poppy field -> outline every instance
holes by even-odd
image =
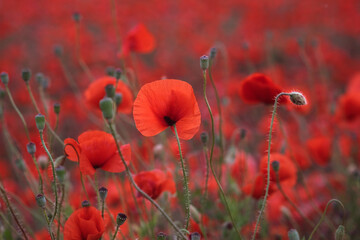
[[[252,1],[244,0],[206,1],[184,0],[180,1],[66,0],[58,1],[2,0],[0,7],[0,240],[34,239],[39,240],[136,240],[213,240],[258,239],[275,240],[360,239],[360,24],[360,2],[355,0],[292,0]]]

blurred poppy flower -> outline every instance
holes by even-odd
[[[343,95],[339,98],[338,108],[337,109],[337,116],[339,119],[343,119],[350,122],[360,117],[360,97],[358,93],[358,92],[354,93],[347,93]]]
[[[247,103],[252,104],[260,103],[269,104],[273,104],[276,96],[284,90],[281,87],[277,85],[267,76],[263,74],[259,73],[254,73],[249,76],[242,81],[239,87],[239,94],[242,100]],[[286,98],[282,98],[282,101],[285,101]]]
[[[331,150],[332,140],[330,137],[322,136],[320,137],[315,137],[308,140],[306,144],[310,155],[313,159],[318,165],[323,166],[327,165],[330,160],[331,156]]]
[[[95,207],[90,206],[88,207],[84,207],[73,212],[68,219],[65,224],[64,229],[64,240],[81,240],[85,239],[89,240],[94,239],[99,239],[105,231],[105,225],[100,213]]]
[[[143,23],[137,25],[126,35],[126,39],[124,41],[122,49],[122,54],[123,56],[127,56],[130,52],[143,53],[149,53],[153,51],[155,47],[155,39],[154,37],[149,31]]]
[[[134,176],[134,179],[137,185],[151,197],[154,199],[158,198],[162,192],[167,191],[173,194],[174,193],[176,192],[176,187],[171,172],[164,173],[164,172],[158,169],[154,169],[156,170],[141,172]]]
[[[184,81],[172,79],[166,79],[162,80],[158,80],[144,85],[140,90],[134,102],[133,115],[137,129],[145,136],[153,136],[165,130],[166,128],[171,127],[174,132],[173,125],[176,124],[177,131],[180,139],[188,140],[192,138],[198,131],[201,121],[201,117],[199,108],[191,85]]]
[[[118,107],[117,111],[124,113],[130,113],[132,109],[133,100],[133,96],[130,90],[126,84],[120,80],[118,82],[116,86],[116,81],[115,77],[111,77],[105,76],[107,77],[102,77],[91,83],[85,92],[85,99],[88,106],[92,108],[100,110],[99,105],[99,101],[106,95],[105,88],[108,85],[112,85],[116,87],[115,92],[121,94],[122,98],[121,102]]]
[[[115,173],[122,172],[126,169],[122,162],[118,153],[116,145],[113,138],[111,134],[101,131],[87,131],[78,136],[78,142],[71,138],[64,139],[65,147],[65,152],[68,159],[72,161],[76,161],[80,160],[80,169],[83,174],[90,175],[94,175],[96,168],[100,168],[106,171]],[[131,157],[131,153],[130,144],[125,145],[121,146],[121,151],[123,155],[126,162],[130,161]]]
[[[265,193],[265,184],[264,180],[265,178],[261,173],[254,178],[256,179],[249,182],[243,186],[242,191],[247,195],[249,195],[256,199],[260,199]]]

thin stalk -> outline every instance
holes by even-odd
[[[116,135],[113,129],[111,124],[109,124],[109,128],[113,137],[117,147],[118,153],[125,167],[125,170],[127,174],[130,181],[138,192],[155,206],[162,214],[167,220],[170,224],[178,233],[183,239],[187,239],[187,238],[181,230],[171,219],[164,211],[151,197],[138,187],[132,176],[129,168],[127,165],[125,160],[123,156],[119,145],[116,138]]]
[[[204,145],[203,149],[206,162],[206,172],[205,181],[204,192],[203,196],[201,200],[202,211],[202,215],[204,212],[204,206],[205,208],[208,192],[208,182],[210,169],[209,166],[209,159],[207,151],[207,147],[205,146]],[[203,218],[201,216],[200,223],[201,227],[202,225],[202,230],[204,234],[206,240],[207,240],[206,228],[205,227],[203,222]]]
[[[114,235],[112,239],[113,240],[115,240],[117,234],[119,229],[119,225],[117,225],[116,228]]]
[[[5,84],[5,88],[10,101],[12,106],[20,118],[23,124],[27,138],[30,143],[30,140],[31,142],[30,137],[27,125],[25,120],[22,114],[15,103],[12,96],[10,91],[7,84],[6,86]]]
[[[95,80],[94,79],[93,75],[90,70],[90,69],[84,60],[81,55],[81,51],[80,36],[80,21],[75,21],[76,29],[76,48],[77,58],[80,65],[82,69],[90,80],[91,81]]]
[[[52,223],[53,223],[57,213],[58,207],[58,194],[56,180],[56,175],[54,161],[44,141],[43,135],[43,131],[41,130],[39,130],[39,134],[40,136],[41,142],[50,160],[54,181],[54,186],[55,202],[54,213],[51,218],[50,221],[49,228],[51,228]]]
[[[270,185],[270,160],[271,144],[273,128],[274,119],[275,119],[276,112],[278,101],[279,98],[284,95],[289,95],[286,93],[281,93],[277,95],[275,99],[274,104],[270,126],[269,134],[268,147],[268,154],[267,173],[267,182],[265,194],[261,209],[257,219],[254,231],[252,238],[252,240],[254,240],[256,237],[258,226],[260,222],[262,215],[265,209],[267,197],[268,197]]]
[[[40,171],[39,166],[34,154],[31,155],[34,163],[36,167],[39,177],[39,189],[41,194],[44,194],[43,185],[43,181],[42,176]]]
[[[185,199],[185,208],[186,214],[185,229],[188,229],[189,225],[190,217],[190,194],[189,190],[188,181],[187,171],[185,167],[184,160],[182,155],[182,151],[178,134],[176,126],[176,124],[173,125],[173,126],[177,142],[179,150],[181,165],[183,173],[184,181]]]
[[[43,209],[42,207],[42,212],[44,216],[44,217],[46,220],[49,234],[51,239],[54,240],[53,232],[52,232],[49,219],[47,214],[46,211],[45,206]]]
[[[215,142],[215,134],[214,121],[212,111],[209,103],[207,98],[206,89],[206,70],[204,70],[203,73],[204,82],[203,85],[203,91],[204,97],[209,113],[211,120],[212,141],[210,150],[210,154],[209,163],[211,171],[214,177],[220,191],[225,206],[232,223],[235,230],[240,240],[242,239],[240,233],[233,217],[227,201],[227,199],[219,180],[218,179],[214,170],[212,162],[213,158],[213,154]]]
[[[62,183],[61,185],[61,189],[62,193],[60,201],[59,208],[58,220],[57,220],[58,222],[57,235],[56,239],[59,240],[60,238],[60,234],[61,218],[61,210],[65,195],[65,184]]]
[[[47,117],[48,115],[48,109],[46,101],[45,92],[44,94],[44,89],[41,85],[40,83],[40,87],[39,85],[38,90],[42,104],[44,108],[45,114]]]
[[[339,203],[343,209],[343,210],[345,214],[345,208],[341,201],[337,199],[332,199],[330,200],[329,200],[324,211],[320,220],[313,230],[311,234],[308,239],[309,240],[311,240],[313,236],[325,218],[327,212],[328,206],[331,204],[329,203],[335,202]],[[342,225],[344,225],[344,218],[343,221]]]

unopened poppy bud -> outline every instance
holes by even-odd
[[[56,168],[56,174],[58,179],[60,183],[63,183],[65,179],[65,176],[66,172],[64,167],[62,166],[60,166]]]
[[[345,227],[343,225],[339,225],[339,226],[336,231],[335,234],[335,240],[343,240],[345,235]]]
[[[119,80],[121,77],[122,73],[121,69],[117,68],[115,71],[115,76],[116,80]]]
[[[157,240],[166,240],[167,236],[165,233],[161,232],[160,231],[157,235]]]
[[[36,152],[36,147],[35,143],[31,142],[30,141],[27,145],[27,150],[30,155],[34,155]]]
[[[107,197],[108,189],[104,187],[100,187],[102,188],[99,188],[99,194],[102,201],[105,201],[106,197]]]
[[[2,72],[0,75],[1,81],[4,85],[7,85],[9,81],[9,76],[6,72]]]
[[[288,232],[288,234],[289,240],[300,240],[300,237],[298,231],[295,229],[290,229]]]
[[[63,54],[63,47],[60,45],[55,45],[54,48],[54,53],[56,57],[61,57]]]
[[[293,104],[301,106],[302,105],[306,105],[307,103],[305,98],[302,93],[296,92],[291,92],[290,95],[290,99]]]
[[[31,77],[31,73],[30,69],[23,69],[22,72],[22,79],[26,82],[28,82],[29,81]]]
[[[15,162],[16,166],[20,169],[18,170],[25,171],[26,170],[26,166],[23,160],[24,159],[16,159]]]
[[[113,77],[115,74],[115,68],[111,66],[108,66],[106,69],[106,74],[109,76]]]
[[[116,93],[115,96],[115,100],[116,106],[119,106],[121,103],[123,99],[123,95],[120,93]]]
[[[47,168],[48,164],[48,157],[45,155],[40,155],[37,160],[41,169],[44,170]]]
[[[209,136],[207,132],[202,132],[200,135],[201,142],[205,145],[206,144],[207,144]]]
[[[88,200],[84,200],[81,205],[83,206],[81,207],[89,207],[91,205],[89,201]]]
[[[127,216],[123,213],[118,213],[116,218],[117,226],[120,226],[125,223],[126,219],[127,221]]]
[[[200,240],[201,238],[201,237],[200,233],[196,232],[195,232],[190,235],[191,239],[192,240]]]
[[[0,99],[3,99],[4,98],[6,94],[4,89],[0,87]]]
[[[72,17],[75,22],[80,22],[81,18],[81,16],[79,12],[74,12],[76,13],[73,13]]]
[[[45,208],[46,204],[46,199],[44,195],[40,194],[39,193],[36,197],[36,201],[39,207],[41,208]]]
[[[274,161],[271,163],[273,170],[277,173],[279,171],[280,165],[279,161]]]
[[[59,114],[60,112],[61,107],[60,103],[54,103],[53,107],[55,114]]]
[[[115,94],[115,88],[113,84],[109,84],[105,86],[105,88],[106,96],[110,98],[114,98]]]
[[[100,108],[103,114],[104,118],[108,120],[113,118],[113,100],[111,98],[107,97],[106,97],[101,100],[100,101],[99,106],[100,104]]]
[[[35,119],[36,125],[39,131],[43,131],[43,130],[45,127],[45,116],[41,114],[37,114],[35,117]]]
[[[210,59],[213,60],[215,58],[217,51],[218,50],[214,47],[210,49]]]
[[[200,57],[200,66],[203,71],[207,70],[209,66],[209,60],[208,56],[204,55]]]
[[[37,73],[35,77],[36,80],[39,85],[42,85],[43,79],[44,81],[44,77],[43,73]]]

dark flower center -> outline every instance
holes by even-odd
[[[164,119],[168,126],[172,126],[177,122],[173,120],[169,117],[167,116],[166,116],[164,116]]]

